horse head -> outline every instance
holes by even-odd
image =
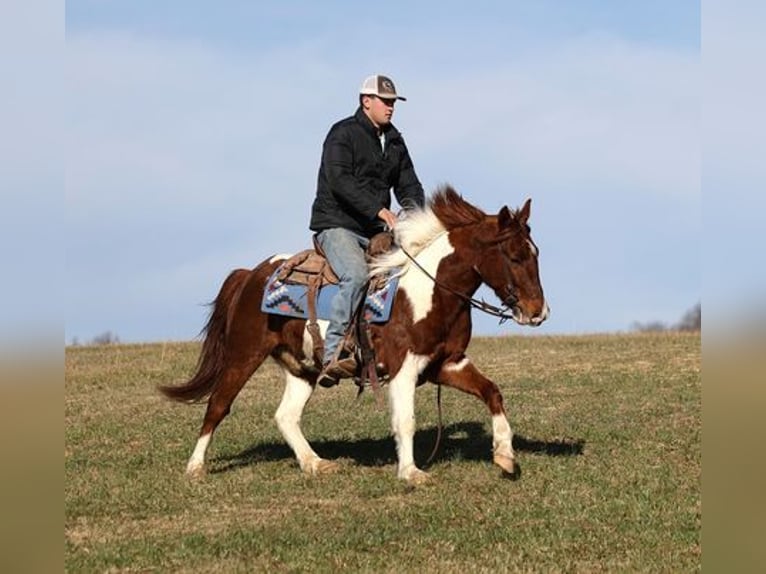
[[[505,205],[496,216],[488,216],[473,238],[478,254],[477,260],[473,267],[483,283],[492,289],[505,306],[510,309],[514,320],[521,325],[538,326],[548,318],[549,308],[545,300],[539,275],[538,262],[539,250],[532,239],[528,222],[531,209],[531,198],[527,200],[519,211],[512,211]]]
[[[527,200],[521,209],[514,211],[505,206],[495,215],[489,215],[466,201],[452,187],[441,188],[431,199],[429,206],[450,234],[450,241],[454,244],[462,262],[461,268],[471,268],[475,275],[471,293],[482,283],[487,284],[511,311],[513,319],[521,325],[539,326],[547,318],[550,311],[544,297],[538,270],[538,248],[532,240],[528,223],[531,209],[531,200]]]
[[[531,198],[527,200],[519,211],[511,211],[506,205],[501,209],[497,216],[489,219],[495,220],[494,225],[489,226],[488,236],[478,237],[478,241],[483,244],[482,255],[476,268],[484,283],[491,287],[501,301],[511,309],[514,320],[521,325],[539,326],[549,316],[549,308],[544,297],[539,275],[538,261],[539,251],[532,238],[528,222],[531,210]]]

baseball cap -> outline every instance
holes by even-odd
[[[389,77],[381,75],[373,75],[366,78],[362,84],[360,91],[360,95],[373,95],[387,99],[396,99],[406,101],[406,98],[397,94],[394,83]]]

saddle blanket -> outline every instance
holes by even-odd
[[[308,320],[307,286],[279,281],[277,278],[281,269],[277,269],[269,279],[265,289],[261,308],[261,312],[299,318]],[[399,278],[394,277],[386,282],[381,288],[376,291],[367,293],[364,305],[364,318],[371,323],[383,323],[389,321],[391,309]],[[331,300],[338,290],[338,285],[329,284],[320,288],[318,292],[316,307],[318,319],[329,320]]]

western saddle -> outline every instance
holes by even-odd
[[[279,281],[289,284],[305,285],[307,289],[307,303],[308,313],[307,330],[312,338],[313,362],[317,369],[321,368],[324,352],[324,343],[318,326],[316,305],[319,288],[329,284],[338,284],[339,280],[325,257],[314,235],[313,240],[314,247],[297,253],[283,263],[277,276]],[[362,372],[368,372],[374,388],[377,383],[375,372],[375,359],[369,332],[369,325],[361,312],[362,304],[360,304],[350,323],[341,347],[361,358]],[[373,257],[389,251],[393,244],[393,235],[389,232],[383,232],[376,235],[371,239],[366,251],[368,261]]]

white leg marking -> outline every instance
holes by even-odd
[[[199,437],[194,450],[188,462],[186,469],[186,475],[195,476],[203,473],[205,454],[211,439],[211,433],[208,433]]]
[[[428,363],[428,356],[413,355],[409,351],[400,370],[389,385],[389,391],[392,429],[395,437],[398,457],[398,468],[397,475],[401,479],[416,483],[425,479],[427,475],[415,466],[413,450],[413,439],[415,430],[414,395],[418,375],[424,370]]]
[[[286,385],[282,400],[275,414],[275,421],[282,435],[295,454],[301,469],[308,474],[313,474],[329,472],[335,469],[338,465],[322,459],[315,453],[305,438],[301,430],[300,425],[303,410],[313,391],[311,385],[302,379],[295,377],[285,370],[286,380]]]
[[[512,446],[512,441],[513,433],[505,415],[503,414],[498,414],[492,416],[493,442],[493,461],[500,466],[508,473],[514,473],[514,454]]]
[[[470,360],[468,357],[464,357],[462,360],[456,363],[446,363],[443,368],[447,371],[455,372],[460,371],[470,364]]]
[[[434,287],[433,281],[425,276],[422,270],[412,265],[408,271],[400,280],[399,287],[407,296],[413,310],[413,322],[415,323],[426,317],[432,306]],[[418,262],[431,276],[436,276],[437,269],[441,260],[453,252],[454,248],[449,241],[449,234],[444,234],[439,237],[418,256]]]

